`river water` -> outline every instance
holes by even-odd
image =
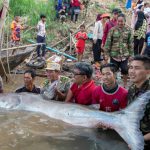
[[[30,112],[18,111],[0,111],[0,150],[111,150],[128,150],[127,145],[123,141],[118,135],[118,134],[113,131],[108,131],[110,130],[105,131],[94,129],[82,128],[70,126],[70,125],[65,123],[48,117],[41,114],[34,113]]]

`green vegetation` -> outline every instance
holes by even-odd
[[[20,17],[26,16],[28,19],[28,23],[29,25],[33,25],[37,24],[37,23],[39,19],[40,14],[45,14],[47,17],[47,21],[48,23],[52,21],[53,19],[54,21],[55,15],[55,9],[54,4],[55,0],[50,0],[46,2],[42,2],[42,0],[10,0],[10,14],[12,17],[15,16],[22,16]]]
[[[47,25],[47,43],[53,42],[57,36],[57,32],[61,31],[61,33],[66,34],[68,33],[68,27],[65,25],[63,25],[58,22],[57,21],[57,25],[55,21],[56,17],[55,5],[56,1],[57,0],[49,0],[45,1],[41,0],[10,0],[10,8],[9,13],[7,17],[5,28],[7,29],[7,33],[9,28],[9,34],[10,32],[10,25],[15,16],[20,16],[23,24],[29,26],[29,28],[23,32],[21,36],[24,43],[27,39],[35,39],[36,37],[36,26],[40,18],[40,14],[42,14],[46,15],[47,19],[46,23]]]

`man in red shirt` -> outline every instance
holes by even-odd
[[[113,18],[105,24],[103,36],[102,41],[102,47],[104,47],[107,37],[108,34],[110,29],[115,26],[117,25],[117,19],[120,12],[121,14],[121,11],[119,9],[115,8],[114,10],[113,8],[112,15],[113,13]]]
[[[95,104],[99,104],[100,106],[99,108],[100,110],[110,112],[117,111],[126,107],[127,103],[127,90],[117,84],[116,79],[116,74],[115,76],[116,69],[114,64],[106,64],[101,67],[102,78],[103,84],[100,86],[96,87],[92,95],[92,103]]]
[[[92,76],[93,70],[91,65],[83,62],[79,62],[75,64],[74,73],[75,82],[73,84],[70,89],[68,93],[65,101],[68,102],[73,102],[78,104],[87,105],[91,105],[92,103],[92,95],[93,91],[95,88],[96,87],[94,82],[91,78]]]

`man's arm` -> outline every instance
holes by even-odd
[[[142,55],[143,55],[146,47],[146,43],[145,41],[142,49],[141,54]]]
[[[70,88],[66,97],[65,102],[71,102],[72,98],[73,98],[73,94]]]
[[[128,49],[130,56],[133,56],[134,55],[133,46],[133,36],[130,30],[128,38]]]
[[[98,31],[98,22],[96,22],[94,27],[93,34],[93,42],[95,45],[97,41]]]
[[[144,140],[146,141],[150,141],[150,133],[149,133],[145,135],[144,136]]]

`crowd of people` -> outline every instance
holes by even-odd
[[[80,31],[75,36],[76,40],[77,40],[75,48],[78,62],[75,63],[73,70],[74,82],[71,84],[69,77],[61,77],[61,66],[59,63],[51,62],[47,62],[46,72],[47,76],[47,79],[44,83],[42,88],[38,88],[34,83],[36,74],[34,70],[27,70],[24,74],[24,86],[16,90],[15,93],[25,92],[39,94],[46,100],[54,100],[75,103],[88,106],[93,105],[94,109],[98,109],[102,111],[111,112],[118,111],[125,108],[134,101],[135,101],[137,97],[150,90],[150,10],[150,4],[146,3],[142,0],[133,1],[133,14],[131,22],[131,28],[126,25],[126,18],[120,9],[116,8],[112,10],[111,14],[97,14],[96,20],[93,31],[92,42],[93,40],[93,58],[95,66],[91,64],[81,61],[84,55],[86,40],[88,39],[88,35],[85,30],[85,25],[80,25]],[[58,12],[59,17],[64,19],[65,12],[69,9],[71,3],[71,20],[77,21],[80,8],[80,1],[76,0],[72,0],[70,1],[64,1],[62,6],[62,1],[59,1],[56,8]],[[144,116],[140,123],[140,128],[143,134],[146,143],[145,150],[150,150],[150,101],[146,106]],[[37,43],[45,43],[46,34],[45,26],[46,22],[46,16],[41,14],[37,27]],[[20,30],[25,28],[19,25],[19,19],[17,16],[11,25],[12,31],[12,41],[17,43],[20,39]],[[93,79],[93,67],[99,68],[101,76],[102,84],[100,85],[96,85]],[[45,44],[42,44],[42,54],[40,49],[41,45],[37,45],[37,53],[38,59],[45,59]],[[117,72],[121,72],[122,76],[123,84],[122,86],[117,80]],[[3,92],[3,84],[0,78],[0,92]],[[128,85],[128,83],[132,83],[132,85]]]
[[[72,22],[76,22],[78,21],[78,17],[80,13],[81,8],[81,4],[80,0],[58,0],[56,4],[56,16],[62,23],[66,21],[67,17],[68,16],[70,15],[71,16],[71,20]]]

